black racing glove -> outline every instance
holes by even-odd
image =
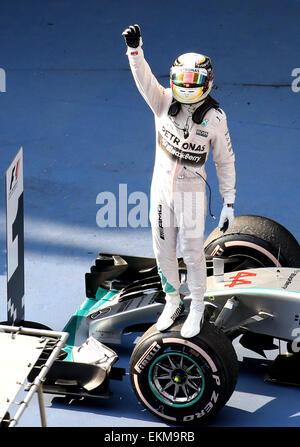
[[[132,25],[134,26],[130,26],[121,34],[124,36],[126,44],[130,47],[133,48],[137,48],[140,44],[141,37],[141,33],[139,25]]]

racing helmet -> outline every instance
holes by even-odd
[[[170,70],[170,81],[173,97],[178,101],[185,104],[192,104],[204,100],[209,94],[213,85],[213,71],[210,58],[204,55],[196,53],[185,53],[177,58],[174,62]]]

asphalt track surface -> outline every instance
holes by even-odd
[[[299,0],[227,1],[210,0],[209,5],[192,2],[184,6],[177,0],[158,2],[136,1],[72,1],[2,0],[0,19],[0,66],[6,72],[6,91],[0,93],[0,171],[3,178],[1,189],[0,315],[6,319],[5,187],[4,174],[20,145],[24,151],[26,319],[39,322],[60,331],[85,297],[84,276],[100,250],[152,256],[150,225],[143,228],[99,228],[95,219],[100,206],[95,201],[99,192],[110,191],[118,198],[120,184],[126,184],[128,192],[141,191],[148,196],[154,158],[154,127],[152,114],[137,91],[129,71],[122,31],[130,24],[139,23],[142,29],[145,55],[159,81],[167,87],[170,64],[180,53],[195,51],[210,55],[213,61],[217,89],[213,94],[226,112],[236,157],[237,181],[236,213],[264,215],[280,222],[300,240],[299,184],[300,138],[299,113],[300,93],[291,87],[300,82],[292,73],[299,65]],[[240,371],[237,387],[230,400],[210,425],[216,427],[298,427],[300,423],[300,389],[263,382],[264,368],[275,352],[267,352],[267,360],[241,347],[237,341],[235,345],[239,357]],[[112,382],[113,398],[107,401],[66,403],[61,397],[45,395],[47,422],[49,427],[167,427],[142,408],[131,391],[128,374],[123,382]],[[36,427],[40,425],[37,403],[35,399],[21,418],[19,427]],[[219,213],[221,206],[214,166],[211,158],[207,165],[208,176],[213,192],[213,212]],[[137,334],[127,334],[119,351],[119,365],[126,367]],[[207,217],[206,236],[216,223]]]

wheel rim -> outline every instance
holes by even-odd
[[[165,404],[174,407],[186,407],[191,405],[200,399],[204,391],[205,384],[203,372],[197,363],[193,359],[182,353],[172,351],[161,355],[152,363],[149,370],[148,377],[150,387],[152,391],[159,400]]]

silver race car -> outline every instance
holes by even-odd
[[[205,243],[207,271],[207,291],[205,297],[205,320],[199,335],[189,339],[181,338],[180,331],[185,314],[177,319],[171,328],[163,332],[157,331],[155,323],[164,306],[165,298],[158,273],[155,259],[111,253],[100,253],[85,277],[86,296],[82,304],[65,325],[63,332],[69,334],[65,346],[57,351],[58,357],[47,372],[43,385],[44,392],[82,398],[107,398],[111,396],[110,379],[122,380],[127,369],[118,366],[118,348],[122,341],[124,332],[135,331],[140,334],[131,354],[128,368],[133,390],[142,404],[151,412],[168,424],[204,424],[226,404],[235,389],[239,365],[233,341],[237,339],[241,345],[263,355],[265,350],[279,349],[273,341],[286,342],[287,354],[279,353],[268,369],[267,379],[275,382],[300,385],[300,245],[291,233],[278,223],[266,217],[246,215],[236,217],[230,230],[223,233],[217,228],[209,235]],[[25,321],[24,304],[24,238],[22,152],[21,148],[6,173],[7,195],[7,321],[3,324],[49,330],[42,324]],[[185,313],[189,310],[187,271],[183,259],[178,259],[178,273],[181,285],[180,291],[185,305]],[[51,350],[44,349],[29,373],[27,381],[33,385]],[[18,183],[15,175],[17,169]]]
[[[151,412],[169,424],[206,423],[224,406],[234,391],[238,375],[238,359],[232,343],[238,336],[241,345],[263,355],[265,350],[278,349],[273,339],[286,341],[287,353],[278,355],[269,369],[267,379],[277,382],[300,385],[300,307],[300,246],[291,233],[279,224],[265,217],[247,215],[236,217],[233,227],[227,232],[223,233],[217,228],[207,238],[205,245],[208,278],[207,283],[205,321],[200,334],[191,339],[183,339],[180,335],[180,330],[185,314],[175,321],[174,326],[163,332],[156,331],[155,323],[164,306],[164,295],[157,270],[155,259],[110,253],[101,253],[86,275],[86,299],[70,319],[63,330],[70,334],[66,346],[48,374],[44,387],[45,392],[74,396],[106,398],[110,396],[109,385],[110,379],[122,380],[125,370],[117,367],[117,345],[121,344],[123,331],[134,331],[143,333],[133,350],[130,360],[129,372],[133,389],[141,403]],[[189,305],[186,268],[183,259],[178,259],[178,272],[181,282],[181,292],[187,314]]]

